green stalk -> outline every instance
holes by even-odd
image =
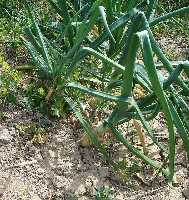
[[[115,128],[110,124],[107,125],[109,126],[116,137],[116,139],[126,146],[133,154],[134,155],[138,158],[139,158],[145,162],[147,164],[153,167],[158,170],[161,168],[161,164],[158,162],[151,159],[145,155],[140,151],[128,142],[122,134]],[[167,170],[165,169],[162,170],[162,171],[165,176],[168,177],[169,177],[169,174]]]
[[[84,117],[82,113],[79,110],[73,101],[69,98],[65,98],[65,99],[68,103],[74,112],[75,115],[78,119],[82,125],[87,134],[93,143],[100,151],[104,157],[104,158],[108,164],[110,164],[114,166],[114,165],[110,156],[107,152],[106,150],[99,140],[96,133],[95,132],[90,123],[88,119]]]
[[[143,115],[142,114],[141,110],[140,109],[134,99],[132,98],[130,102],[131,105],[134,106],[134,107],[137,112],[137,114],[139,118],[143,125],[143,126],[146,130],[148,135],[152,140],[160,149],[161,150],[164,152],[167,152],[167,150],[164,145],[160,144],[156,138],[155,138],[153,134],[151,134],[151,130],[146,121]]]
[[[169,72],[170,74],[173,70],[173,67],[171,63],[166,57],[162,51],[159,47],[158,43],[156,41],[153,36],[153,34],[149,26],[150,24],[149,25],[147,21],[144,17],[143,19],[145,24],[145,28],[149,31],[148,32],[150,39],[152,47],[153,50],[160,60],[162,62]],[[184,83],[179,77],[176,81],[182,88],[183,89],[185,93],[189,93],[189,89],[185,83]]]
[[[149,37],[148,33],[146,30],[138,33],[137,34],[138,38],[139,38],[142,50],[145,66],[148,73],[148,75],[154,89],[154,91],[161,104],[162,108],[164,112],[167,123],[168,128],[169,132],[169,176],[168,181],[172,181],[174,175],[175,163],[175,134],[173,125],[173,121],[167,98],[159,81],[157,73],[154,62],[153,61],[153,55]]]
[[[121,95],[124,96],[131,96],[131,93],[133,85],[133,78],[135,66],[136,57],[137,51],[139,44],[137,40],[137,38],[135,34],[138,30],[140,28],[141,24],[140,25],[142,15],[140,12],[133,21],[132,28],[132,32],[131,30],[130,35],[128,38],[124,52],[120,61],[120,64],[127,67],[125,67],[125,71],[123,74],[123,83],[121,89]],[[121,108],[123,106],[122,104]]]
[[[149,35],[152,46],[153,49],[156,54],[161,61],[170,73],[173,72],[173,67],[170,62],[163,53],[162,51],[159,47],[152,34],[151,31],[149,31]],[[176,81],[181,87],[186,94],[189,93],[189,89],[187,85],[186,85],[179,77]]]
[[[99,15],[98,7],[100,6],[101,2],[101,0],[99,0],[95,2],[91,9],[91,16],[89,20],[89,22],[85,21],[84,22],[83,26],[81,28],[79,33],[76,33],[80,36],[78,37],[77,37],[74,45],[71,50],[67,53],[67,57],[70,58],[72,58],[75,53],[75,51],[79,48],[81,44],[93,27]]]
[[[128,97],[119,96],[115,96],[104,92],[99,91],[85,87],[77,83],[71,83],[73,82],[66,84],[65,87],[77,89],[81,91],[82,92],[89,94],[93,96],[95,96],[99,98],[101,98],[105,100],[108,100],[113,101],[119,103],[128,103]]]
[[[121,89],[121,96],[131,96],[131,93],[133,85],[133,78],[135,65],[136,55],[138,47],[139,46],[135,35],[133,35],[133,37],[131,39],[128,52],[128,58],[130,59],[127,59],[126,64],[125,72],[123,74],[123,83]],[[123,106],[122,104],[121,108]]]
[[[86,133],[94,145],[98,148],[100,152],[103,156],[105,161],[115,170],[119,170],[119,166],[117,166],[115,162],[114,162],[109,154],[106,150],[104,146],[101,143],[98,138],[98,136],[92,127],[90,121],[85,117],[84,116],[81,111],[77,108],[76,104],[70,98],[66,97],[65,99],[68,103],[72,109],[74,113],[74,114],[78,120],[79,120],[83,127]],[[165,173],[166,175],[166,170]]]
[[[147,10],[146,12],[146,16],[147,20],[149,20],[153,12],[153,10],[157,3],[157,0],[151,0]]]
[[[41,51],[44,59],[49,69],[49,71],[50,69],[52,73],[53,71],[52,64],[50,58],[46,44],[44,40],[44,38],[39,27],[33,14],[32,11],[31,11],[29,6],[27,6],[27,7],[31,21],[32,21],[32,24],[34,28],[36,31],[39,42],[41,46]]]
[[[136,14],[136,10],[132,10],[134,11],[130,13],[127,13],[123,16],[122,16],[116,21],[109,26],[110,31],[113,32],[118,28],[121,26],[122,26],[127,23],[134,14],[135,12]],[[78,52],[74,57],[74,59],[72,63],[68,66],[66,78],[70,77],[71,73],[73,70],[73,69],[80,60],[84,59],[85,56],[87,56],[87,52],[78,51]],[[109,36],[110,35],[106,32],[103,32],[95,41],[90,44],[90,47],[94,49],[97,49]],[[72,49],[67,56],[69,56],[73,55],[74,51],[77,49],[78,45],[73,48]]]
[[[124,50],[119,60],[119,63],[124,66],[127,66],[127,60],[131,58],[129,57],[128,53],[129,55],[129,51],[131,48],[131,44],[130,44],[133,39],[135,33],[140,30],[140,29],[143,24],[142,19],[141,21],[143,14],[144,13],[138,13],[138,11],[136,10],[134,10],[133,13],[134,16],[132,20],[132,24],[128,27],[127,34],[128,35],[126,39],[125,44]]]
[[[150,22],[150,26],[154,26],[159,23],[167,20],[168,19],[169,19],[176,16],[177,15],[186,14],[184,13],[189,13],[189,7],[185,7],[177,10],[164,15],[165,16],[161,16],[157,18]]]
[[[70,17],[68,10],[68,8],[66,0],[58,0],[58,5],[61,11],[61,15],[63,18],[65,25],[65,26],[69,26],[68,29],[68,33],[67,33],[70,45],[72,47],[74,42],[73,41],[74,36],[72,26],[71,28],[70,20],[71,22]]]
[[[172,115],[174,119],[175,125],[182,140],[184,145],[185,151],[186,149],[188,160],[189,158],[189,138],[187,132],[181,119],[175,108],[175,107],[171,101],[169,101],[169,106],[171,110]]]
[[[98,58],[107,64],[111,65],[110,66],[110,67],[114,67],[122,71],[123,73],[125,69],[126,68],[121,65],[115,62],[111,59],[104,55],[98,52],[91,48],[87,47],[83,47],[81,50],[85,51],[92,55],[93,55],[97,58]]]

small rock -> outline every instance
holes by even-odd
[[[90,200],[88,197],[84,196],[79,198],[77,199],[79,200]]]
[[[105,167],[100,167],[102,168],[99,168],[98,172],[100,177],[103,178],[105,178],[109,176],[109,168]]]
[[[0,180],[0,198],[2,196],[5,190],[6,189],[5,184],[3,180]]]
[[[85,185],[87,190],[88,193],[89,191],[89,193],[94,195],[96,192],[96,188],[100,187],[102,184],[99,180],[99,178],[100,177],[91,175],[87,177],[85,181]]]
[[[9,130],[5,128],[5,129],[0,130],[0,143],[7,144],[10,142],[11,142],[12,138],[12,137],[9,131],[7,131]]]
[[[83,196],[86,192],[86,188],[82,183],[77,189],[75,192],[76,195],[79,196]]]
[[[34,194],[31,200],[41,200],[41,198],[39,198],[39,196],[35,194],[35,196]]]
[[[46,172],[46,170],[42,168],[38,168],[36,172],[39,174],[45,174]]]
[[[119,194],[116,196],[116,200],[123,200],[125,198],[123,194]]]
[[[51,158],[55,158],[56,156],[55,152],[51,150],[49,150],[49,153]]]
[[[189,199],[189,188],[185,189],[182,191],[182,192],[185,198],[188,199]]]
[[[65,188],[63,189],[68,190],[69,187],[70,189],[70,186],[73,181],[71,178],[67,178],[63,176],[55,176],[54,181],[53,181],[55,186],[58,190],[59,189]]]

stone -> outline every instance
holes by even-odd
[[[83,196],[87,191],[85,185],[81,184],[77,189],[75,192],[76,195],[79,196]]]
[[[0,179],[0,197],[2,197],[4,192],[6,188],[5,183],[5,181]]]
[[[38,195],[34,194],[31,200],[41,200],[41,199]]]
[[[9,129],[3,128],[0,130],[0,143],[5,144],[7,144],[11,142],[12,138],[12,136],[8,130]]]
[[[49,154],[51,158],[55,158],[56,157],[56,153],[54,151],[50,150],[49,149]]]
[[[91,199],[85,196],[82,197],[79,197],[78,200],[89,200]]]
[[[100,168],[99,168],[98,172],[100,177],[103,178],[105,178],[109,176],[109,168],[107,167],[102,167]]]
[[[125,198],[123,194],[119,194],[116,196],[116,200],[123,200]]]
[[[186,199],[189,199],[189,188],[185,189],[182,191],[182,193]]]

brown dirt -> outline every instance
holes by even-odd
[[[66,121],[61,122],[55,121],[51,122],[57,126],[48,130],[48,137],[39,144],[34,141],[29,133],[20,131],[18,127],[36,122],[43,123],[51,123],[50,121],[35,113],[9,107],[8,111],[4,111],[4,120],[1,120],[0,131],[0,190],[1,200],[48,200],[71,199],[70,195],[75,195],[79,199],[95,199],[96,189],[102,186],[110,186],[114,191],[115,196],[113,199],[121,200],[124,199],[136,200],[143,199],[172,200],[184,200],[183,191],[185,192],[185,196],[187,196],[187,189],[189,189],[188,180],[188,170],[181,165],[183,161],[180,153],[180,163],[177,164],[177,185],[173,186],[166,185],[160,178],[156,179],[149,185],[139,179],[131,179],[125,182],[120,180],[102,161],[97,151],[92,148],[82,148],[79,144],[79,136],[83,130],[77,130]]]

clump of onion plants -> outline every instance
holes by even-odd
[[[185,7],[180,9],[158,17],[154,17],[157,1],[153,0],[149,1],[104,1],[98,0],[87,3],[82,1],[74,1],[76,2],[61,0],[47,0],[59,16],[55,24],[56,38],[46,38],[44,32],[42,32],[38,23],[31,11],[29,11],[32,23],[32,27],[26,29],[26,35],[23,40],[31,55],[35,64],[35,68],[39,79],[43,80],[47,87],[47,92],[45,101],[49,102],[57,92],[61,96],[64,101],[68,103],[72,111],[81,123],[86,133],[92,142],[100,151],[104,157],[107,163],[111,165],[115,170],[119,170],[119,164],[113,158],[107,149],[99,139],[98,134],[109,131],[114,137],[117,142],[125,146],[136,158],[141,160],[146,164],[163,173],[168,180],[172,181],[175,172],[176,140],[177,135],[181,138],[187,155],[189,156],[189,137],[188,133],[189,129],[186,115],[189,111],[188,103],[189,85],[188,79],[189,73],[189,61],[170,61],[162,51],[153,35],[152,28],[157,25],[178,15],[189,13],[189,7]],[[127,139],[122,131],[118,127],[126,122],[134,120],[137,127],[137,120],[145,130],[145,137],[149,139],[154,146],[165,155],[165,160],[163,161],[150,157],[148,153],[140,149],[133,143]],[[95,129],[90,120],[85,114],[84,107],[90,95],[100,100],[104,104],[109,105],[110,111],[103,120],[102,119]],[[159,112],[163,112],[168,132],[168,142],[160,142],[150,128],[149,121],[155,118]],[[144,94],[137,98],[134,96],[136,85],[144,90]],[[167,72],[168,79],[162,73],[162,69]],[[93,81],[97,84],[95,85],[86,84]],[[158,63],[154,60],[155,55],[158,59]],[[95,108],[99,108],[98,103]]]

